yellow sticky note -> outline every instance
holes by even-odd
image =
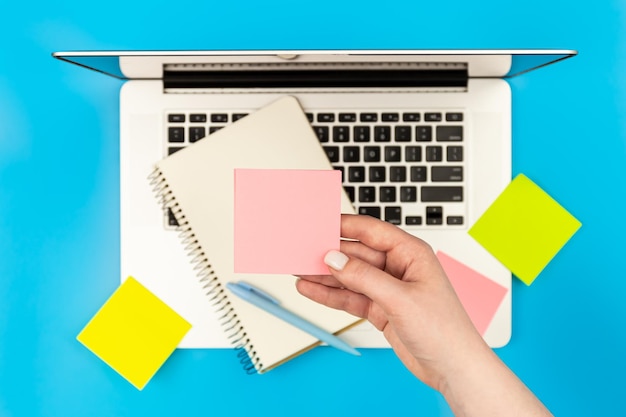
[[[78,340],[137,388],[142,389],[171,354],[181,340],[191,327],[189,323],[131,276],[114,292],[76,338]]]
[[[469,234],[527,285],[531,284],[539,274],[565,244],[581,226],[580,222],[537,185],[521,173],[509,185],[472,227]]]

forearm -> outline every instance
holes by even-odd
[[[491,416],[548,417],[552,415],[536,397],[498,357],[486,346],[473,351],[472,356],[461,357],[456,368],[448,369],[448,376],[441,382],[440,391],[446,399],[456,417],[487,417]]]

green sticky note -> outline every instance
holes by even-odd
[[[580,227],[581,223],[537,185],[524,175],[520,173],[508,186],[473,226],[468,232],[471,236],[527,285],[531,284],[539,274]]]

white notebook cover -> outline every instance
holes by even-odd
[[[200,273],[198,289],[214,299],[216,314],[223,316],[224,328],[233,339],[245,347],[257,371],[262,373],[319,344],[317,339],[229,293],[224,283],[242,280],[259,287],[278,299],[284,307],[332,333],[343,331],[362,320],[343,312],[324,307],[301,296],[295,289],[295,277],[287,275],[234,274],[234,170],[238,168],[259,169],[332,169],[324,151],[296,99],[292,97],[284,97],[157,163],[154,180],[166,206],[171,206],[182,228],[190,228],[189,232],[183,233],[184,243],[195,258]],[[347,196],[342,192],[342,213],[353,213],[354,209]]]

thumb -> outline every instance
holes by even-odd
[[[355,292],[365,295],[373,301],[381,306],[384,310],[389,311],[395,300],[399,299],[406,290],[402,281],[368,263],[356,258],[351,258],[339,251],[331,250],[325,256],[324,261],[329,268],[332,275],[345,287]]]

